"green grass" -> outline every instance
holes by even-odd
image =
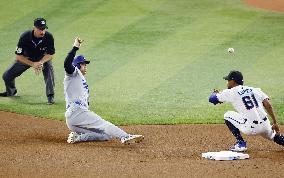
[[[56,79],[56,105],[46,106],[45,88],[42,76],[34,76],[32,69],[26,72],[16,80],[19,97],[7,98],[0,98],[0,110],[9,111],[55,119],[64,120],[65,104],[63,92],[63,80],[64,76],[63,63],[65,56],[70,49],[75,36],[79,36],[86,40],[78,54],[85,54],[92,62],[89,66],[87,78],[91,93],[91,109],[105,119],[119,125],[136,124],[170,124],[193,123],[223,123],[223,113],[233,108],[228,105],[222,105],[214,106],[209,104],[207,99],[213,88],[224,89],[227,83],[221,78],[231,70],[236,69],[242,71],[245,77],[245,84],[262,88],[269,96],[280,121],[284,124],[283,115],[284,85],[282,81],[284,60],[284,23],[284,14],[271,12],[246,6],[242,1],[226,0],[179,0],[175,1],[169,0],[103,0],[75,1],[69,0],[55,1],[47,0],[34,2],[30,0],[21,1],[17,0],[12,2],[1,2],[0,16],[5,18],[0,18],[0,74],[4,72],[14,59],[14,50],[21,32],[31,27],[33,19],[39,16],[46,17],[49,29],[55,36],[56,53],[54,63]],[[235,55],[229,55],[226,51],[228,47],[234,47],[236,51]],[[4,90],[4,83],[0,82],[0,89]]]

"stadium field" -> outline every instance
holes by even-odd
[[[64,120],[65,104],[63,90],[63,80],[64,76],[63,63],[65,56],[70,49],[75,36],[79,36],[86,40],[79,53],[86,55],[92,62],[89,66],[87,78],[91,93],[90,105],[92,110],[107,120],[119,125],[138,124],[170,124],[193,123],[223,123],[223,113],[232,107],[225,105],[215,107],[207,102],[213,88],[224,89],[227,85],[222,78],[232,69],[243,71],[245,79],[245,84],[259,87],[268,94],[280,120],[283,124],[283,114],[284,84],[282,80],[284,73],[282,67],[284,63],[283,56],[284,36],[283,13],[278,13],[246,6],[243,1],[227,0],[209,0],[195,1],[180,0],[176,1],[164,0],[143,0],[108,1],[102,0],[90,1],[78,1],[64,0],[60,1],[42,0],[35,3],[31,0],[20,1],[16,0],[11,2],[5,1],[0,8],[0,22],[0,70],[1,76],[14,59],[14,52],[20,33],[31,28],[33,19],[40,16],[46,18],[50,32],[54,33],[55,40],[56,54],[53,60],[56,78],[56,105],[46,106],[45,87],[42,75],[36,77],[31,69],[16,80],[19,96],[11,98],[1,98],[0,106],[2,110],[55,119]],[[235,49],[235,55],[230,55],[227,50],[230,46]],[[0,90],[3,91],[5,87],[4,82],[0,82]]]

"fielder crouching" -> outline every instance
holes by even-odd
[[[246,142],[241,135],[240,131],[247,135],[260,135],[265,138],[273,141],[280,145],[284,146],[284,136],[280,135],[280,130],[272,107],[269,101],[269,97],[259,88],[256,88],[243,85],[243,76],[241,72],[237,71],[231,71],[224,79],[228,81],[227,84],[228,89],[226,89],[220,92],[215,89],[209,98],[209,102],[213,103],[215,105],[219,103],[231,103],[237,112],[233,111],[229,111],[224,114],[225,123],[229,129],[235,137],[237,141],[235,145],[230,148],[231,151],[238,151],[242,152],[247,150],[247,146]],[[271,125],[266,112],[267,111],[272,120],[272,125]]]
[[[64,84],[64,91],[66,103],[66,111],[65,115],[66,119],[66,123],[71,132],[69,135],[67,142],[72,143],[87,141],[103,141],[110,140],[114,138],[118,138],[124,144],[137,143],[143,140],[145,138],[141,135],[132,135],[127,133],[121,129],[109,122],[104,120],[99,116],[93,112],[89,111],[89,90],[88,85],[86,81],[85,76],[87,72],[87,65],[91,61],[87,61],[85,57],[81,55],[75,56],[76,52],[80,47],[82,42],[79,38],[75,38],[75,41],[72,50],[68,54],[64,62],[65,73]]]

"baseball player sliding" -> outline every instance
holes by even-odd
[[[213,103],[215,105],[219,103],[231,103],[237,112],[233,111],[229,111],[224,114],[225,123],[228,127],[237,140],[236,144],[229,149],[232,151],[238,151],[242,152],[247,150],[247,146],[246,142],[241,135],[240,131],[245,134],[250,135],[260,135],[265,138],[273,141],[280,145],[284,145],[284,136],[281,135],[273,109],[269,101],[269,97],[259,88],[255,88],[243,85],[243,76],[241,72],[237,71],[231,71],[224,79],[228,81],[227,84],[228,89],[226,89],[220,92],[218,90],[214,90],[214,91],[209,98],[209,102]],[[272,120],[272,127],[270,124],[266,111],[267,111]]]
[[[141,135],[132,135],[127,133],[121,129],[109,122],[104,120],[99,116],[93,112],[89,111],[89,90],[88,85],[86,81],[85,76],[87,72],[87,65],[91,62],[86,60],[86,59],[83,55],[79,55],[75,57],[76,51],[80,48],[82,41],[80,38],[76,38],[72,50],[68,54],[64,62],[65,73],[64,84],[64,91],[66,103],[66,111],[65,115],[66,119],[66,123],[68,127],[71,131],[67,140],[68,143],[73,143],[87,141],[104,141],[109,140],[113,138],[118,138],[124,144],[137,143],[143,140],[145,138]]]

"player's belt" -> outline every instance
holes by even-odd
[[[68,109],[72,106],[70,105],[75,106],[80,106],[87,107],[86,104],[83,103],[79,101],[74,101],[76,102],[73,102],[67,105],[66,108],[67,109]]]
[[[263,123],[256,120],[254,120],[253,123],[256,124],[260,124]],[[265,121],[267,120],[267,117],[266,117],[261,120]]]

